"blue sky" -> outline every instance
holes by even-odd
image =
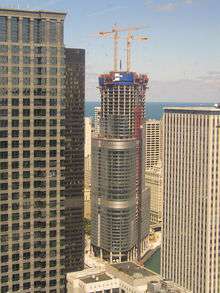
[[[112,43],[111,39],[100,40],[93,36],[96,32],[111,30],[112,25],[116,23],[122,27],[143,25],[147,28],[137,33],[149,36],[149,42],[133,43],[132,70],[148,74],[150,78],[149,89],[147,99],[154,101],[168,101],[209,102],[220,101],[220,20],[219,16],[220,6],[220,0],[110,0],[83,0],[79,1],[73,0],[1,0],[0,7],[6,7],[34,9],[57,10],[67,12],[65,27],[65,46],[86,48],[86,94],[87,100],[99,100],[97,89],[97,76],[104,71],[112,70]],[[124,62],[125,48],[122,40],[120,56]]]

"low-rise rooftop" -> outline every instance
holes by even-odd
[[[81,281],[87,284],[92,283],[98,282],[107,281],[112,279],[112,277],[105,273],[100,273],[102,274],[97,274],[91,275],[84,277],[79,278]]]
[[[138,265],[133,262],[121,262],[123,263],[118,263],[111,266],[122,272],[126,274],[135,279],[141,279],[147,277],[155,276],[156,274],[153,272],[143,267]]]

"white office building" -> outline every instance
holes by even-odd
[[[166,108],[164,118],[164,195],[163,226],[162,257],[162,264],[161,269],[163,277],[170,279],[179,285],[194,293],[220,293],[220,107],[177,107],[175,108]]]
[[[67,274],[67,293],[166,293],[170,292],[175,293],[188,293],[188,291],[176,286],[172,282],[161,279],[159,275],[147,269],[132,262],[126,262],[94,268],[86,269],[82,271]]]

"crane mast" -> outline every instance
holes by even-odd
[[[125,38],[127,41],[127,46],[126,50],[127,54],[127,71],[129,72],[131,69],[131,47],[132,41],[136,40],[139,41],[144,41],[148,40],[148,38],[143,36],[136,36],[132,35],[132,32],[142,29],[144,27],[137,27],[121,28],[114,25],[112,29],[112,31],[103,32],[103,31],[98,33],[98,36],[101,37],[106,37],[111,36],[113,39],[114,44],[114,48],[113,61],[114,67],[113,67],[115,72],[118,71],[119,50],[119,41],[121,38],[120,33],[123,32],[127,32],[127,37]]]

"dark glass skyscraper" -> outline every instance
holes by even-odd
[[[81,49],[65,49],[66,71],[66,136],[65,165],[65,184],[66,188],[65,211],[65,226],[66,230],[65,235],[65,262],[66,272],[77,271],[83,269],[84,265],[84,230],[83,226],[84,210],[84,198],[83,194],[84,190],[84,110],[85,88],[85,50]]]

